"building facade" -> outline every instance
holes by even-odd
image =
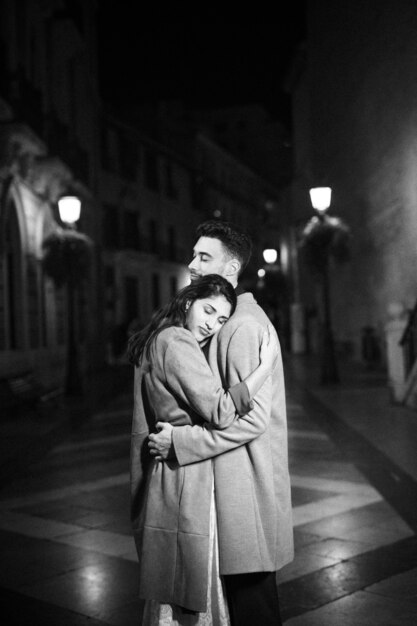
[[[293,210],[295,227],[300,227],[312,214],[308,191],[310,187],[326,184],[332,188],[333,196],[329,214],[341,217],[352,228],[351,260],[342,266],[331,266],[331,295],[334,332],[338,346],[348,348],[357,359],[363,356],[363,328],[372,327],[377,335],[382,361],[385,357],[385,325],[392,311],[400,306],[407,310],[413,309],[417,295],[417,254],[416,239],[417,235],[416,136],[417,87],[414,79],[417,55],[417,7],[411,0],[402,2],[400,7],[392,0],[383,0],[377,3],[338,3],[311,0],[308,4],[308,39],[294,64],[292,80],[294,130],[294,153]],[[315,307],[311,278],[302,268],[302,299],[306,307]]]
[[[188,282],[186,262],[194,226],[191,187],[190,167],[181,155],[137,129],[105,113],[102,117],[102,138],[98,195],[101,199],[103,264],[104,268],[104,299],[105,332],[107,339],[107,357],[110,362],[124,358],[126,339],[131,331],[144,326],[154,310],[163,304]]]
[[[70,191],[82,198],[83,210],[80,228],[92,236],[96,229],[96,217],[94,193],[97,174],[97,97],[95,41],[95,3],[35,2],[1,0],[0,5],[0,41],[2,62],[0,82],[0,377],[4,379],[32,371],[46,387],[61,385],[65,368],[67,302],[64,291],[56,288],[42,270],[43,242],[48,234],[61,226],[56,203],[59,198]],[[96,283],[97,265],[95,261],[91,277],[93,288],[80,290],[77,306],[78,337],[83,336],[84,355],[89,355],[90,366],[95,361],[99,330],[93,322],[97,314]]]
[[[205,109],[192,112],[190,116],[194,123],[199,124],[208,132],[214,141],[226,149],[238,159],[271,183],[276,189],[280,189],[289,184],[291,177],[291,149],[290,132],[281,121],[273,119],[263,106],[256,104],[251,104],[217,109]]]
[[[197,223],[212,218],[233,220],[250,230],[256,244],[253,262],[245,275],[250,287],[256,287],[256,274],[266,242],[280,227],[277,220],[281,198],[279,188],[194,124],[178,120],[163,105],[136,120],[114,114],[99,100],[96,33],[97,3],[57,0],[48,2],[0,0],[0,41],[3,63],[0,74],[0,381],[32,373],[45,388],[63,388],[69,357],[71,320],[75,320],[75,340],[80,369],[85,377],[107,364],[126,363],[126,343],[130,332],[145,325],[154,310],[168,301],[189,279],[187,266],[191,259]],[[77,229],[93,241],[92,268],[77,287],[74,317],[69,294],[45,273],[43,244],[49,235],[65,231],[58,212],[58,199],[71,192],[83,203]]]
[[[196,226],[206,219],[222,219],[236,222],[253,234],[255,243],[254,259],[244,276],[252,287],[256,286],[256,268],[262,263],[261,254],[264,244],[265,206],[277,206],[278,190],[220,146],[206,134],[171,117],[162,106],[134,126],[109,115],[103,117],[99,195],[102,200],[102,238],[105,279],[105,322],[107,342],[107,357],[110,363],[124,358],[126,338],[132,330],[143,327],[155,309],[164,304],[182,287],[189,283],[187,265],[191,260]]]

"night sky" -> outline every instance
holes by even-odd
[[[283,93],[283,80],[299,41],[304,37],[304,1],[294,1],[282,16],[274,21],[231,23],[205,21],[159,22],[135,17],[134,7],[141,6],[137,1],[120,3],[111,0],[98,3],[99,60],[101,93],[103,99],[114,105],[154,102],[163,99],[179,99],[188,107],[205,108],[254,103],[263,104],[273,117],[287,121],[289,114],[289,97]],[[124,13],[120,12],[120,6],[125,7]]]

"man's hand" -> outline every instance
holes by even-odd
[[[167,460],[171,448],[172,440],[172,433],[173,427],[171,424],[164,422],[158,422],[155,426],[159,429],[158,433],[149,435],[149,440],[148,444],[150,452],[158,461]]]

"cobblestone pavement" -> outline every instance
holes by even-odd
[[[392,626],[417,624],[417,512],[415,508],[417,489],[417,413],[390,405],[385,386],[377,377],[352,370],[344,372],[344,383],[336,388],[321,389],[316,385],[314,363],[307,360],[286,358],[290,462],[296,547],[296,559],[277,574],[284,622],[291,626]],[[0,593],[2,621],[5,625],[58,626],[100,625],[139,626],[142,602],[136,597],[137,563],[129,522],[128,464],[132,399],[130,390],[106,401],[73,428],[63,428],[39,454],[32,457],[24,469],[20,458],[19,473],[4,482],[0,495],[0,539],[2,559]],[[31,430],[43,416],[31,417]]]

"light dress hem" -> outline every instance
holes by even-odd
[[[146,600],[142,620],[142,626],[231,626],[230,618],[225,595],[224,584],[219,575],[219,556],[216,512],[213,485],[211,498],[209,536],[209,548],[208,570],[207,611],[203,613],[184,613],[181,608],[170,604],[162,604],[155,600]]]

